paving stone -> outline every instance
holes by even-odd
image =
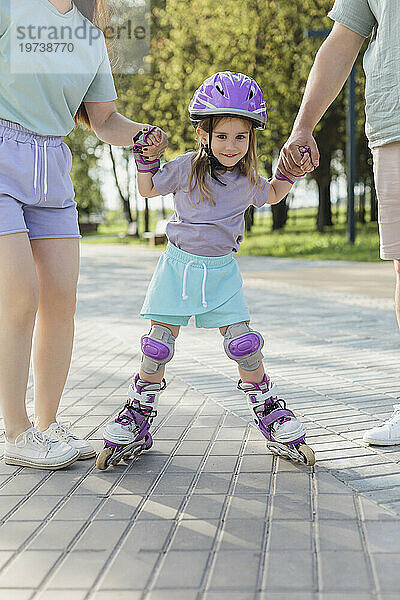
[[[15,600],[29,600],[32,596],[35,590],[33,589],[16,590],[15,588],[0,588],[0,593],[4,599]]]
[[[174,537],[168,551],[181,550],[210,550],[213,544],[216,535],[218,531],[218,520],[216,519],[199,520],[189,519],[185,519],[180,522],[176,530]]]
[[[28,545],[28,550],[65,550],[80,531],[84,525],[85,522],[75,521],[51,521],[46,523],[44,527],[41,530]]]
[[[41,525],[41,521],[31,521],[25,522],[13,521],[9,521],[0,527],[0,550],[16,550],[30,538],[33,534]]]
[[[321,550],[334,550],[341,551],[352,550],[361,552],[363,549],[363,545],[359,528],[356,520],[335,520],[321,520],[319,523],[319,542]]]
[[[37,600],[84,600],[86,593],[85,591],[67,590],[69,591],[55,590],[45,590],[37,595]],[[13,598],[9,600],[14,600],[13,596]]]
[[[183,501],[184,495],[158,495],[152,494],[145,502],[138,515],[136,520],[152,520],[175,519],[179,508]]]
[[[136,592],[132,590],[127,591],[119,590],[99,590],[92,595],[92,600],[139,600],[142,596],[142,592],[138,591]]]
[[[384,592],[390,592],[398,595],[400,584],[400,558],[399,554],[393,554],[389,553],[380,553],[372,556],[376,567],[380,589]]]
[[[370,577],[364,553],[355,551],[344,550],[336,551],[325,551],[319,553],[322,576],[322,591],[341,592],[357,592],[364,591],[369,592],[373,586],[373,582]],[[340,572],[340,577],[337,576]]]
[[[376,553],[400,553],[400,520],[392,521],[365,521],[364,524],[370,551]]]
[[[349,519],[356,519],[357,515],[354,497],[349,494],[318,494],[317,504],[318,502],[318,519],[334,519],[338,520]]]
[[[302,550],[307,551],[311,551],[313,548],[313,531],[311,522],[303,521],[289,521],[273,520],[269,528],[267,549],[269,552],[282,551],[286,550],[291,552],[294,548],[298,551]]]
[[[267,553],[262,586],[262,590],[291,591],[304,591],[313,590],[315,586],[313,568],[313,557],[311,552],[294,550],[281,552],[273,551]]]
[[[155,588],[170,588],[174,589],[199,587],[202,577],[208,558],[208,551],[193,551],[189,550],[179,551],[171,551],[170,549],[163,562],[159,573],[155,580]]]
[[[51,577],[48,582],[49,589],[56,589],[60,588],[64,590],[87,589],[91,588],[97,576],[103,568],[110,555],[110,550],[95,550],[91,551],[73,551],[67,555]],[[37,554],[42,556],[43,552],[37,552]],[[84,570],[81,566],[84,565]]]
[[[0,591],[2,587],[17,588],[37,588],[49,570],[57,560],[61,553],[56,551],[31,551],[27,550],[20,554],[0,574]],[[23,577],[20,576],[23,572]]]
[[[227,590],[227,589],[240,590],[254,590],[259,565],[260,555],[254,551],[246,551],[240,550],[238,551],[222,551],[217,553],[209,582],[209,589],[212,590],[221,588]]]
[[[312,517],[311,512],[310,495],[306,495],[302,497],[298,497],[294,494],[277,494],[273,496],[272,503],[272,514],[274,520],[311,520]]]
[[[65,504],[64,502],[54,515],[53,520],[65,520],[70,521],[77,520],[79,521],[88,519],[91,514],[99,507],[102,502],[102,498],[97,496],[75,495],[66,499]],[[39,500],[42,496],[38,496]]]

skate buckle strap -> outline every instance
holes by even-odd
[[[277,409],[272,411],[262,418],[262,423],[266,426],[268,426],[279,420],[283,418],[285,421],[290,419],[294,417],[294,413],[291,411],[287,409]]]

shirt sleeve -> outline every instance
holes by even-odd
[[[334,6],[328,14],[331,19],[347,27],[353,31],[364,37],[369,37],[376,23],[375,17],[371,10],[368,0],[335,0]]]
[[[10,7],[9,0],[1,0],[0,5],[0,38],[5,33],[10,25]]]
[[[106,47],[104,41],[104,57],[83,99],[84,102],[105,102],[115,100],[118,98],[116,91],[113,78],[110,64]]]
[[[269,181],[265,178],[260,176],[260,180],[259,184],[255,187],[250,204],[258,208],[266,204],[269,196],[270,185]]]
[[[164,164],[162,168],[153,176],[153,184],[157,190],[161,195],[165,195],[176,192],[180,186],[182,181],[182,171],[181,166],[185,156],[178,156],[177,158]]]

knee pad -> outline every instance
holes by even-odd
[[[154,374],[168,362],[172,359],[174,352],[175,338],[169,329],[162,325],[155,324],[151,328],[149,334],[142,336],[141,341],[142,358],[141,365],[143,370],[149,374]]]
[[[261,350],[264,344],[264,340],[261,334],[251,329],[247,323],[243,322],[238,324],[228,326],[224,336],[224,349],[228,357],[237,362],[241,368],[251,371],[256,370],[261,363],[263,356]]]

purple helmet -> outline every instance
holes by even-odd
[[[219,72],[205,80],[195,93],[189,105],[189,112],[192,122],[197,122],[209,116],[231,115],[245,118],[251,120],[257,129],[266,129],[267,115],[265,99],[262,91],[255,80],[243,74],[226,71]]]

